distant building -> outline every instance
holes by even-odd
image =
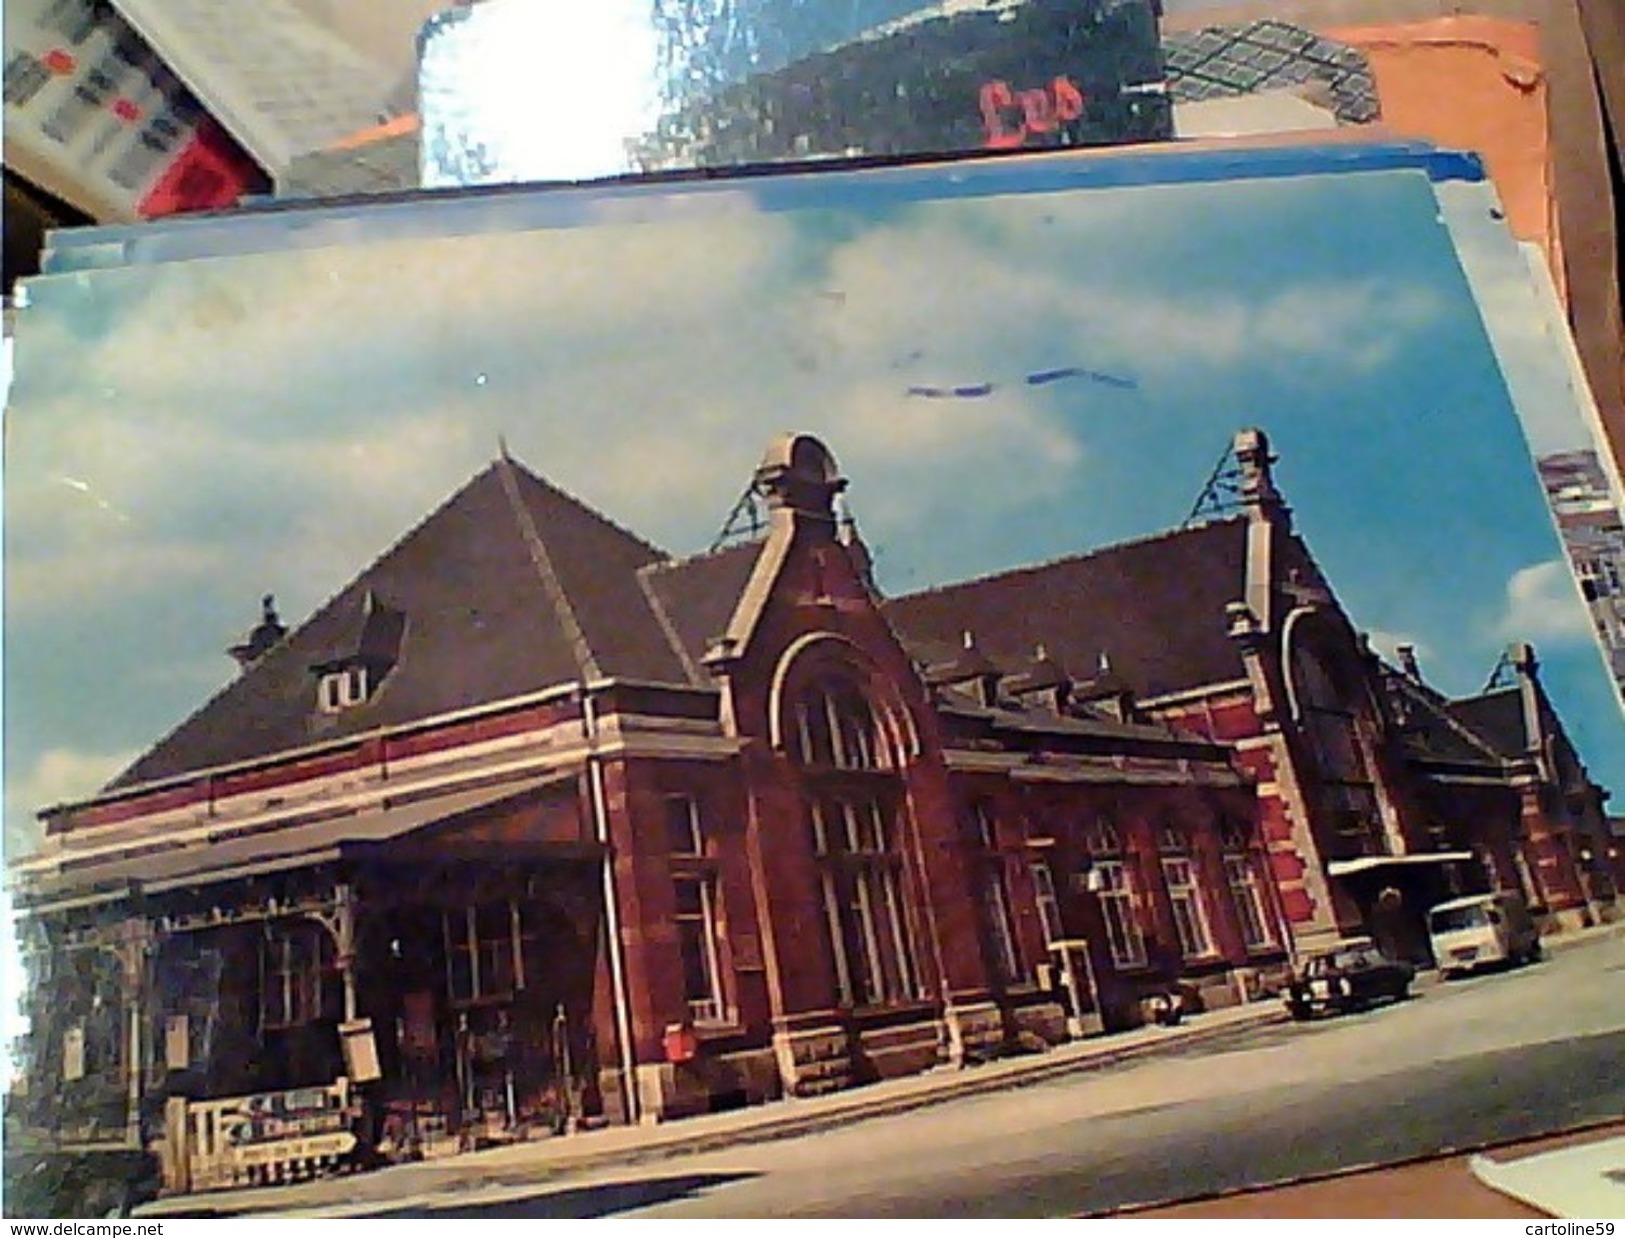
[[[1596,451],[1584,450],[1547,455],[1538,460],[1538,468],[1570,559],[1616,679],[1625,683],[1625,525],[1601,461]]]
[[[772,444],[754,481],[769,510],[762,537],[677,561],[502,456],[305,621],[286,631],[267,598],[259,628],[232,649],[244,672],[92,800],[48,810],[46,849],[16,867],[35,977],[29,1099],[34,1124],[63,1138],[149,1140],[162,1148],[172,1189],[216,1186],[303,1171],[350,1150],[358,1099],[361,1137],[385,1152],[455,1146],[813,1093],[1131,1025],[1165,994],[1208,1007],[1255,997],[1298,949],[1360,930],[1423,958],[1422,912],[1444,896],[1497,885],[1521,889],[1552,926],[1611,915],[1615,887],[1585,860],[1602,804],[1541,687],[1532,650],[1514,651],[1506,689],[1454,703],[1369,653],[1292,528],[1262,433],[1237,437],[1242,514],[1077,557],[888,601],[874,587],[863,542],[834,506],[845,482],[819,441],[794,435]]]

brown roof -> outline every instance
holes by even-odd
[[[1104,653],[1113,669],[1144,699],[1244,676],[1238,651],[1227,635],[1226,605],[1245,596],[1246,520],[1231,518],[1044,564],[892,599],[885,604],[885,615],[919,662],[936,662],[947,647],[961,648],[963,631],[973,631],[978,648],[1010,672],[1025,668],[1040,644],[1055,659],[1073,669],[1097,667]]]
[[[1402,727],[1406,754],[1419,762],[1477,766],[1499,771],[1503,769],[1505,754],[1479,731],[1456,716],[1454,708],[1448,700],[1426,685],[1413,680],[1397,669],[1383,667],[1383,681],[1387,692],[1390,712]]]
[[[1517,687],[1509,687],[1474,697],[1450,702],[1448,708],[1451,716],[1498,752],[1504,758],[1514,760],[1521,759],[1527,755],[1529,743],[1521,693]]]
[[[1157,724],[1125,721],[1086,711],[1061,714],[1049,709],[1011,705],[988,707],[946,696],[936,707],[954,741],[997,735],[1004,743],[1036,749],[1054,744],[1089,751],[1171,758],[1181,757],[1229,765],[1229,751],[1225,746]]]
[[[651,564],[639,571],[640,580],[671,629],[695,673],[695,682],[704,681],[703,659],[712,641],[724,634],[758,560],[764,541],[751,541],[681,561]]]
[[[638,583],[637,570],[665,560],[665,554],[504,457],[486,468],[303,623],[114,781],[112,788],[156,780],[513,697],[579,679],[618,677],[683,684],[690,678]],[[317,712],[314,669],[354,650],[370,591],[378,605],[405,616],[397,662],[370,701],[332,715]]]

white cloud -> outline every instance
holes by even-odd
[[[5,795],[5,832],[6,850],[10,855],[37,845],[41,836],[35,814],[42,809],[92,795],[140,756],[138,751],[92,752],[66,747],[54,747],[45,751],[19,776],[14,773],[7,776]]]
[[[1563,559],[1554,559],[1520,569],[1509,579],[1506,589],[1506,608],[1496,624],[1497,636],[1506,641],[1528,641],[1537,644],[1586,642],[1594,638],[1593,626],[1568,564]]]
[[[632,206],[598,208],[615,226],[354,245],[49,278],[19,324],[19,377],[7,429],[7,636],[13,653],[53,665],[64,701],[88,683],[127,683],[135,638],[83,648],[53,616],[74,616],[77,631],[174,629],[174,646],[215,652],[240,633],[215,627],[236,614],[247,627],[261,593],[276,592],[286,620],[297,622],[492,458],[501,433],[521,460],[631,529],[682,554],[699,548],[720,525],[773,433],[794,429],[825,435],[853,484],[852,503],[868,534],[895,544],[922,544],[970,500],[981,523],[1085,483],[1092,426],[1137,414],[1153,398],[1170,408],[1245,384],[1293,382],[1292,363],[1312,359],[1317,383],[1383,360],[1439,308],[1403,283],[1318,285],[1306,274],[1252,299],[1160,279],[1089,278],[1090,264],[1190,228],[1188,194],[1140,189],[1116,194],[928,204],[830,242],[812,225],[731,202],[724,216],[684,213],[655,222]],[[1140,392],[1088,383],[1026,388],[1024,374],[1069,364],[1138,378]],[[986,400],[910,399],[909,385],[999,384]],[[1224,187],[1212,201],[1244,224],[1264,189]],[[73,748],[41,735],[25,759],[63,763]],[[147,718],[129,734],[132,742],[154,739],[159,727]]]

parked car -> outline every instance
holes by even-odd
[[[1384,1000],[1400,1001],[1406,999],[1415,973],[1411,964],[1387,957],[1368,939],[1349,940],[1304,960],[1283,993],[1283,1001],[1294,1019],[1304,1020],[1323,1013],[1342,1013],[1362,1009]]]
[[[1513,892],[1498,892],[1455,899],[1432,908],[1427,918],[1434,957],[1442,977],[1448,977],[1498,962],[1514,965],[1536,961],[1541,956],[1540,934],[1521,897]]]

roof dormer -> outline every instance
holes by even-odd
[[[1036,646],[1033,656],[1020,673],[1006,678],[1003,684],[1004,691],[1025,706],[1034,706],[1057,713],[1065,712],[1071,696],[1072,680],[1064,666],[1048,653],[1044,645]]]
[[[310,666],[317,678],[316,708],[320,714],[336,714],[363,704],[374,696],[399,659],[406,626],[406,614],[380,602],[371,588],[365,594],[359,611],[346,626],[346,632],[328,657]]]
[[[952,661],[929,666],[925,669],[924,680],[932,688],[958,688],[973,684],[978,703],[985,707],[995,707],[999,700],[998,684],[1003,672],[979,649],[973,632],[967,630],[962,633],[962,649]]]

